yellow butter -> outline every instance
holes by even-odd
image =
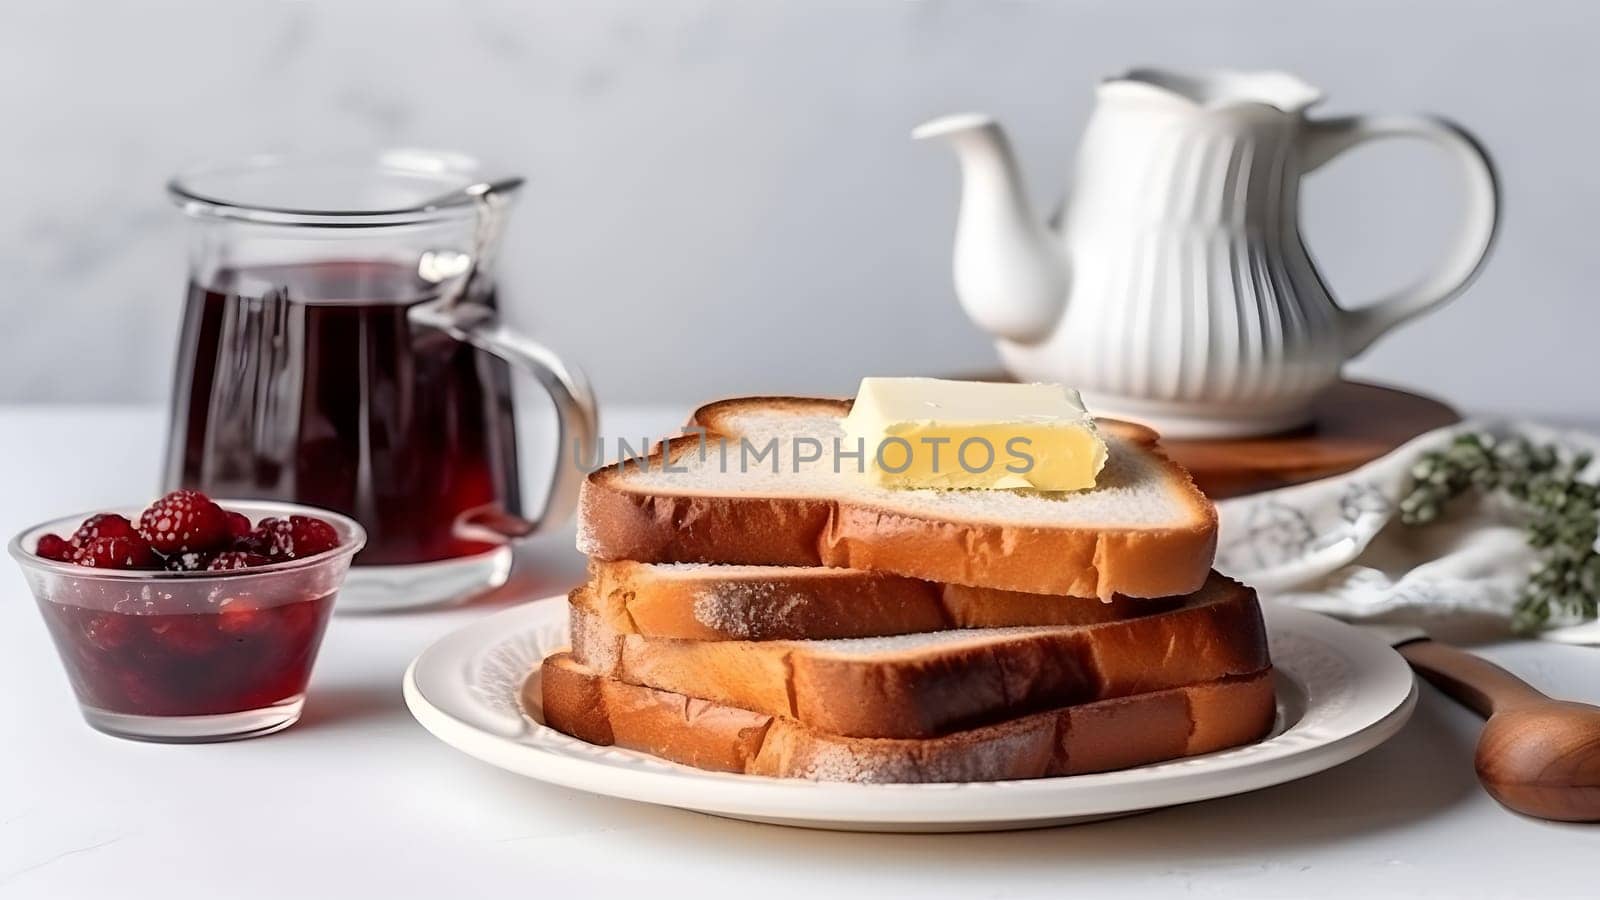
[[[884,486],[965,489],[1030,488],[1045,491],[1066,491],[1092,488],[1106,460],[1107,450],[1077,392],[1059,385],[969,382],[924,378],[868,378],[863,379],[851,410],[843,424],[847,448],[864,448],[864,472],[871,481]]]

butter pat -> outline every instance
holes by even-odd
[[[863,379],[852,409],[844,421],[845,450],[863,449],[863,470],[869,479],[882,486],[960,489],[1002,489],[1029,488],[1044,491],[1067,491],[1093,488],[1108,452],[1077,392],[1059,385],[969,382],[926,378],[868,378]]]

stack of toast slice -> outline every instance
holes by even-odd
[[[524,691],[549,726],[591,743],[621,746],[706,769],[788,777],[871,782],[928,782],[1012,779],[1103,771],[1223,749],[1261,738],[1271,726],[1275,708],[1265,633],[1254,591],[1211,571],[1216,513],[1182,470],[1159,453],[1152,431],[1123,423],[1101,422],[1109,457],[1095,488],[1081,492],[955,491],[875,487],[835,454],[848,401],[752,397],[712,404],[695,412],[689,434],[663,443],[650,455],[591,473],[580,502],[579,545],[591,558],[590,579],[569,596],[573,647],[546,659]]]

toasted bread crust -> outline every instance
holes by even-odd
[[[1032,593],[1085,597],[1165,597],[1191,593],[1203,584],[1215,550],[1217,521],[1215,509],[1194,486],[1188,474],[1154,448],[1150,429],[1107,420],[1103,426],[1136,443],[1148,445],[1192,515],[1185,527],[1093,529],[937,519],[878,507],[850,498],[769,497],[736,495],[676,494],[638,489],[618,466],[607,466],[588,475],[580,497],[580,549],[596,559],[662,563],[695,562],[736,564],[847,567],[882,571],[929,581]],[[798,414],[843,416],[850,401],[801,398],[743,398],[715,402],[696,411],[689,424],[729,437],[729,415],[749,408],[791,410]],[[663,442],[648,459],[655,466],[702,447],[702,438],[693,434]]]
[[[808,641],[700,641],[650,638],[612,631],[593,613],[590,598],[578,597],[571,605],[573,656],[603,677],[796,720],[819,731],[854,737],[928,738],[1046,708],[1160,690],[1258,671],[1269,667],[1266,634],[1253,590],[1214,573],[1204,590],[1175,610],[1117,622],[1000,632],[966,631],[958,641],[916,642],[853,653]]]
[[[1010,780],[1108,771],[1220,750],[1258,740],[1271,729],[1275,708],[1270,670],[1200,684],[1055,709],[933,739],[920,740],[858,738],[826,733],[785,717],[768,715],[601,677],[566,654],[556,654],[523,684],[524,708],[541,710],[546,725],[590,743],[620,746],[708,770],[819,780],[894,783]]]
[[[1061,597],[937,583],[867,570],[822,567],[737,569],[713,565],[669,573],[656,566],[628,561],[591,561],[588,591],[573,591],[571,600],[599,617],[615,633],[692,640],[804,640],[885,636],[961,628],[1090,624],[1127,619],[1175,608],[1183,598],[1098,600],[1094,598]]]

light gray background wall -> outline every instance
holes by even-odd
[[[1503,168],[1506,217],[1502,242],[1483,279],[1452,307],[1385,341],[1354,367],[1357,373],[1427,388],[1475,408],[1570,416],[1595,414],[1600,330],[1599,131],[1600,7],[1586,2],[1086,2],[1026,3],[882,2],[221,2],[6,2],[0,14],[0,313],[0,401],[153,401],[165,396],[183,279],[181,222],[160,194],[165,176],[187,161],[256,152],[414,145],[455,147],[511,162],[533,178],[504,259],[513,318],[587,367],[605,398],[690,400],[731,391],[847,391],[861,374],[960,371],[993,365],[991,346],[960,314],[949,287],[948,254],[956,197],[955,165],[941,148],[910,144],[906,131],[927,116],[970,108],[994,112],[1011,127],[1037,201],[1047,207],[1063,184],[1096,78],[1135,64],[1288,68],[1323,86],[1331,97],[1320,112],[1439,111],[1478,132]],[[1307,182],[1306,238],[1340,296],[1352,304],[1429,266],[1458,208],[1451,177],[1428,147],[1399,144],[1366,148]]]

